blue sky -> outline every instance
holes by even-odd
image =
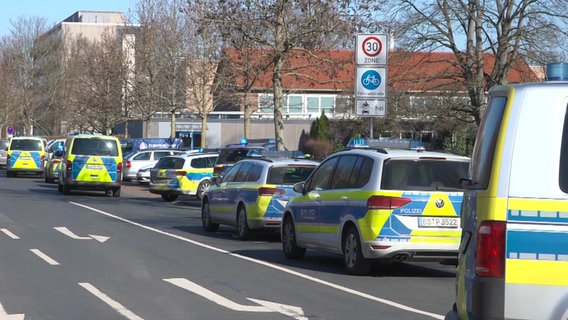
[[[11,25],[10,21],[15,21],[22,17],[39,17],[46,18],[48,25],[57,24],[77,11],[120,11],[128,14],[129,10],[133,9],[136,2],[135,0],[4,0],[0,12],[0,37],[10,34],[9,30]]]

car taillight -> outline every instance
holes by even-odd
[[[7,163],[11,162],[10,161],[10,156],[11,155],[7,154],[6,159],[7,159]]]
[[[59,159],[55,159],[54,158],[53,163],[59,163],[62,161]]]
[[[215,173],[213,174],[218,174],[224,171],[223,169],[225,168],[222,167],[214,167],[213,172]]]
[[[402,197],[380,196],[373,196],[368,199],[367,206],[369,209],[384,210],[391,210],[399,208],[408,204],[413,201],[409,198]]]
[[[68,160],[67,159],[66,166],[66,170],[71,170],[72,168],[72,161]]]
[[[126,162],[126,167],[129,168],[131,167],[131,162],[132,161],[128,160]]]
[[[258,195],[261,196],[268,196],[279,195],[283,195],[286,193],[284,189],[275,188],[263,187],[258,189]]]
[[[118,173],[122,172],[123,167],[123,163],[121,162],[117,164],[117,172],[120,172]]]
[[[184,176],[188,173],[185,171],[177,171],[173,174],[176,176]]]
[[[505,261],[506,229],[506,222],[502,221],[483,221],[478,230],[477,236],[476,259],[475,271],[477,275],[485,277],[504,277]]]

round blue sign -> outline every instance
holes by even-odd
[[[10,135],[14,134],[14,127],[10,126],[8,126],[6,130],[7,134],[11,134]]]
[[[362,76],[361,77],[361,83],[365,89],[370,90],[374,90],[378,88],[380,86],[381,82],[381,77],[379,73],[377,71],[373,70],[369,70],[365,72],[364,72]]]

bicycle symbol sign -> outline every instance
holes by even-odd
[[[355,94],[357,98],[386,98],[387,73],[385,67],[378,67],[374,68],[368,67],[356,67],[356,87]]]
[[[373,70],[369,70],[365,72],[364,72],[361,78],[361,83],[365,89],[370,90],[374,90],[378,88],[380,86],[381,82],[381,77],[379,73],[377,71]]]

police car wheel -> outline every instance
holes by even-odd
[[[250,235],[250,230],[248,225],[246,213],[246,209],[241,205],[238,210],[237,215],[237,235],[239,239],[244,241],[248,239]]]
[[[61,193],[63,192],[63,186],[60,184],[58,184],[58,192]]]
[[[112,190],[112,196],[115,197],[120,197],[121,192],[121,188],[116,188]]]
[[[283,222],[282,227],[282,246],[284,254],[286,258],[295,260],[303,258],[306,252],[306,248],[302,248],[297,246],[296,240],[295,229],[292,218],[290,217],[286,217]]]
[[[164,201],[169,202],[175,201],[178,197],[178,195],[162,194],[161,196]]]
[[[202,222],[202,226],[205,231],[210,232],[214,232],[218,230],[219,228],[219,224],[214,223],[211,221],[209,204],[207,200],[204,200],[202,206],[201,214]]]
[[[71,192],[71,190],[69,186],[63,185],[62,190],[63,194],[65,195],[69,195]]]
[[[361,246],[360,238],[358,232],[354,226],[350,226],[347,230],[343,238],[343,258],[344,266],[347,272],[354,275],[365,275],[370,271],[371,263],[363,256]]]
[[[197,199],[202,200],[203,194],[210,186],[211,184],[210,180],[207,179],[207,180],[202,181],[199,185],[197,189],[196,195]]]

